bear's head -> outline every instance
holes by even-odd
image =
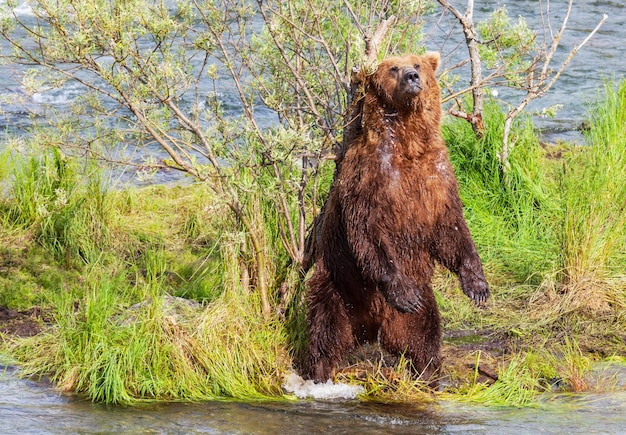
[[[439,52],[428,52],[423,55],[409,55],[401,57],[390,57],[380,63],[375,73],[369,79],[369,92],[373,92],[378,101],[387,111],[394,111],[401,112],[440,108],[440,91],[436,81],[435,72],[439,64],[440,56]]]

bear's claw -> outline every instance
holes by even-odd
[[[421,296],[415,285],[405,276],[397,276],[396,278],[384,281],[378,286],[386,300],[391,306],[400,311],[406,313],[413,313],[419,311],[423,305]]]
[[[462,280],[462,290],[476,305],[480,306],[484,304],[488,298],[490,294],[488,285],[485,279],[477,278],[469,281]]]

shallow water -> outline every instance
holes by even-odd
[[[492,408],[443,402],[435,404],[418,405],[361,403],[357,401],[323,401],[301,400],[290,403],[254,403],[214,402],[191,404],[157,404],[126,407],[95,404],[67,395],[61,395],[47,384],[18,378],[14,368],[0,366],[0,434],[94,434],[123,433],[152,434],[323,434],[327,433],[340,434],[517,434],[556,433],[579,434],[617,434],[626,431],[626,392],[546,397],[546,405],[540,409]]]

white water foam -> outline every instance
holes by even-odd
[[[286,376],[283,387],[288,393],[292,393],[299,398],[311,398],[320,400],[343,399],[355,399],[360,394],[364,393],[364,388],[360,385],[352,385],[340,383],[333,383],[331,379],[324,383],[316,383],[311,380],[305,380],[297,374],[292,372]]]
[[[33,93],[31,98],[34,103],[39,104],[46,105],[50,104],[55,105],[65,105],[73,102],[82,95],[84,94],[85,90],[84,86],[78,82],[68,81],[59,88],[51,88],[43,89],[39,92]]]
[[[16,6],[13,10],[16,16],[21,17],[30,17],[35,15],[32,8],[29,4],[28,1],[25,1]],[[6,0],[1,2],[2,5],[6,4]]]

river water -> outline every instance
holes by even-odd
[[[559,80],[546,96],[532,103],[527,110],[533,112],[540,112],[542,108],[557,105],[563,106],[554,119],[536,118],[536,125],[547,136],[547,140],[580,140],[581,136],[575,132],[585,118],[588,103],[596,99],[604,80],[617,80],[626,76],[626,2],[622,0],[575,0],[568,24],[551,67],[557,68],[575,46],[580,44],[606,14],[608,18],[596,35],[575,55]],[[11,96],[23,95],[23,90],[16,80],[28,68],[17,65],[0,65],[0,139],[7,133],[17,135],[32,123],[32,113],[40,113],[42,105],[50,104],[62,109],[81,96],[82,90],[77,83],[68,83],[61,88],[35,95],[25,103],[10,104]],[[442,53],[441,71],[467,57],[467,50],[462,42],[464,38],[456,20],[449,14],[441,20],[439,7],[429,18],[423,32],[427,35],[425,45],[430,50],[436,50]],[[547,0],[519,0],[515,1],[497,0],[475,0],[475,22],[483,19],[499,5],[505,4],[513,21],[519,16],[524,17],[530,28],[540,32],[539,43],[542,39],[542,18],[539,12],[539,3],[545,5]],[[236,114],[241,112],[232,83],[221,81],[218,89],[226,114]],[[552,30],[556,32],[565,13],[567,0],[553,0],[549,1]],[[18,0],[20,4],[15,10],[20,18],[28,22],[33,19],[32,12],[25,0]],[[261,108],[259,114],[261,126],[276,122],[276,116]],[[508,95],[506,103],[517,104],[521,95]],[[464,0],[450,1],[463,11]],[[0,50],[9,50],[6,43],[0,39]],[[208,95],[213,89],[208,83],[205,90]],[[0,0],[1,5],[7,0]],[[505,88],[502,95],[507,95]]]
[[[20,379],[13,367],[0,367],[0,434],[218,434],[382,434],[586,434],[617,434],[626,432],[626,392],[547,397],[544,405],[539,408],[491,408],[443,402],[419,405],[362,403],[355,400],[333,401],[302,400],[286,403],[255,403],[213,402],[194,404],[157,404],[128,407],[94,404],[69,395],[62,395],[45,383]],[[622,367],[622,378],[626,375]]]
[[[558,69],[574,47],[580,45],[606,14],[607,18],[596,34],[577,52],[556,83],[545,96],[531,103],[526,110],[530,113],[539,113],[544,108],[556,105],[562,105],[555,118],[535,117],[535,126],[539,128],[546,140],[570,140],[582,143],[582,137],[577,131],[587,115],[589,104],[598,98],[598,92],[606,80],[613,81],[626,77],[626,44],[626,0],[575,0],[559,47],[551,64],[551,68]],[[542,18],[539,12],[541,3],[545,12],[546,1],[532,0],[507,1],[503,0],[476,0],[474,21],[481,21],[500,5],[505,5],[513,22],[522,16],[530,28],[538,32],[538,43],[543,41],[542,20],[549,18],[553,34],[557,32],[567,9],[567,0],[548,0],[550,13]],[[455,19],[449,15],[440,21],[437,12],[434,23],[424,29],[433,45],[427,48],[442,51],[442,70],[467,57],[467,49],[462,43],[464,39]],[[521,95],[508,95],[505,103],[517,105],[521,99]],[[450,1],[462,11],[466,1]],[[442,38],[441,34],[447,36],[452,25],[455,29],[451,37]]]
[[[343,401],[298,400],[291,403],[246,403],[218,402],[195,404],[144,405],[133,407],[114,407],[90,403],[73,396],[63,395],[45,383],[19,379],[14,368],[0,365],[0,434],[103,434],[112,433],[179,434],[271,434],[280,433],[301,434],[322,433],[397,434],[404,433],[427,434],[503,434],[567,433],[574,434],[626,433],[626,392],[553,397],[540,409],[491,408],[440,402],[428,405],[388,405]],[[561,78],[547,96],[533,105],[532,110],[562,103],[563,108],[554,119],[538,119],[537,124],[549,139],[580,140],[576,127],[584,120],[588,103],[595,98],[605,79],[620,79],[626,75],[626,8],[624,0],[577,0],[556,61],[564,59],[570,49],[584,39],[605,13],[609,18],[596,36],[576,55]],[[537,0],[500,1],[494,0],[476,0],[477,18],[490,12],[498,4],[506,4],[511,16],[524,15],[531,27],[538,27]],[[30,112],[19,107],[0,103],[0,132],[18,133],[30,124]],[[79,95],[80,90],[70,86],[48,95],[39,95],[29,102],[31,109],[42,103],[52,103],[62,108]],[[1,65],[0,70],[0,93],[4,96],[22,92],[14,78],[24,71],[17,65]],[[444,55],[455,45],[454,38],[443,44],[433,42],[428,48],[444,51],[443,62],[454,62],[454,56]],[[552,0],[551,5],[554,18],[563,17],[564,1]],[[20,13],[27,17],[29,9],[23,2],[19,7]],[[438,26],[426,31],[440,32]]]

